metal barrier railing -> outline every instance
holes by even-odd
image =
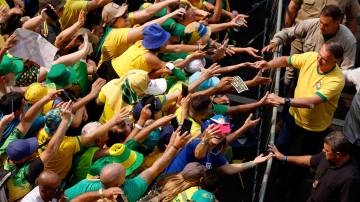
[[[259,138],[257,150],[257,154],[260,154],[262,149],[263,151],[270,142],[270,144],[274,143],[275,137],[275,132],[277,116],[277,107],[273,107],[268,113],[267,115],[269,119],[264,118],[261,123],[259,129],[260,138]],[[263,45],[266,46],[265,42],[269,40],[276,32],[280,31],[282,27],[283,7],[283,0],[275,0],[272,5],[271,11],[272,11],[268,18],[265,19],[264,38]],[[260,189],[257,193],[257,183],[254,184],[252,201],[256,201],[263,202],[265,198],[266,190],[272,164],[272,158],[267,163],[261,182]],[[270,75],[273,81],[271,85],[264,89],[279,95],[280,81],[280,69],[279,68],[271,70]],[[280,57],[282,52],[282,46],[279,46],[277,52],[273,54],[273,58]],[[257,182],[258,180],[258,176],[260,172],[256,169],[254,176],[254,181]]]

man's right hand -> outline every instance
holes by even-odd
[[[263,48],[261,52],[275,52],[277,49],[277,45],[275,43],[271,42],[270,44]]]
[[[254,63],[254,66],[258,69],[268,69],[272,67],[269,66],[269,62],[268,62],[264,60],[260,61],[258,61]]]
[[[178,149],[179,149],[183,148],[190,139],[191,137],[190,133],[188,132],[187,131],[182,134],[181,133],[180,127],[171,135],[174,137],[170,139],[173,139],[173,146]],[[172,142],[171,140],[170,142]]]
[[[271,145],[268,145],[268,151],[274,154],[272,155],[279,160],[284,160],[284,156],[285,157],[282,153],[278,151],[277,147],[273,144],[269,144]]]

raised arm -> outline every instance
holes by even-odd
[[[177,129],[173,134],[171,139],[167,148],[161,157],[154,162],[151,167],[147,169],[140,174],[143,179],[150,185],[156,177],[160,175],[163,171],[170,163],[180,149],[183,148],[190,138],[190,136],[186,131],[184,134],[180,134],[180,129]]]
[[[147,22],[139,27],[135,27],[130,30],[128,36],[128,41],[131,42],[135,42],[142,39],[143,37],[143,31],[145,28],[146,27],[152,24],[157,24],[161,25],[166,21],[171,18],[173,18],[179,15],[181,15],[186,12],[185,11],[184,8],[180,8],[175,11],[168,14],[162,17],[155,19],[151,21]],[[190,51],[192,51],[191,49]]]
[[[133,13],[133,24],[142,24],[146,22],[150,19],[157,13],[170,4],[179,2],[179,0],[166,0],[154,4],[145,9],[141,10],[139,10]]]
[[[101,126],[91,133],[91,135],[85,136],[81,136],[80,139],[81,145],[85,146],[86,147],[90,146],[92,142],[94,142],[97,137],[107,134],[108,131],[113,127],[121,123],[126,119],[128,118],[129,114],[129,112],[124,108],[122,108],[112,119]]]
[[[78,21],[71,26],[62,31],[56,38],[54,45],[58,48],[60,48],[64,42],[65,43],[67,41],[71,40],[71,39],[76,32],[84,25],[86,16],[86,12],[83,10],[79,13]]]
[[[22,28],[30,30],[33,30],[41,26],[42,23],[44,23],[47,17],[46,12],[45,14],[46,8],[45,8],[41,10],[41,14],[26,21],[22,26]]]
[[[246,23],[247,23],[245,19],[248,16],[242,15],[238,15],[230,21],[228,22],[217,24],[210,24],[209,26],[211,29],[212,33],[214,33],[222,31],[227,29],[232,28],[238,27],[238,28],[242,26],[247,26]],[[243,22],[243,24],[239,24],[236,22],[241,21]]]
[[[260,118],[259,118],[255,120],[251,120],[251,119],[253,115],[252,112],[248,117],[243,125],[238,129],[232,133],[226,136],[226,138],[227,144],[231,144],[232,142],[238,138],[248,130],[248,129],[256,127],[256,126],[260,120]]]
[[[266,156],[262,156],[264,155],[262,154],[258,156],[252,161],[246,162],[245,163],[233,164],[226,164],[218,168],[220,171],[228,175],[232,175],[249,169],[254,167],[257,165],[267,161],[269,159],[274,155],[272,154],[270,154]]]
[[[63,106],[61,110],[62,111],[61,122],[58,128],[53,136],[50,140],[45,150],[40,155],[41,161],[45,164],[57,153],[60,145],[64,137],[69,125],[71,124],[71,118],[72,114],[71,105],[71,101],[70,101]]]
[[[64,90],[58,90],[56,91],[50,92],[49,94],[45,96],[33,105],[30,108],[25,114],[18,125],[17,128],[22,134],[26,134],[30,128],[32,124],[38,113],[42,110],[43,106],[51,100],[55,99],[55,96],[60,92]]]
[[[310,165],[310,161],[311,157],[310,155],[298,156],[286,156],[279,152],[275,145],[272,144],[267,147],[269,147],[269,151],[273,153],[273,156],[277,159],[281,161],[286,161],[290,163],[305,167],[309,167]]]
[[[70,202],[92,202],[100,200],[105,198],[110,199],[112,198],[121,194],[123,194],[123,191],[118,187],[110,187],[112,188],[104,189],[101,193],[100,191],[88,192],[82,194],[71,200]]]
[[[194,155],[196,159],[200,160],[204,158],[206,154],[209,149],[209,147],[213,147],[210,144],[209,140],[215,136],[219,135],[221,133],[220,128],[221,127],[214,125],[216,124],[212,124],[208,126],[208,127],[205,131],[200,143],[197,145],[194,151]]]
[[[106,84],[106,81],[104,79],[98,78],[92,85],[91,92],[84,97],[79,100],[75,103],[73,105],[72,110],[73,108],[73,113],[80,109],[80,108],[84,106],[92,100],[96,98],[100,92],[101,88]]]
[[[79,50],[73,53],[66,55],[62,56],[53,62],[53,64],[64,64],[65,66],[69,66],[74,64],[76,63],[85,57],[86,57],[89,52],[90,52],[92,48],[90,42],[88,41],[88,37],[86,33],[84,37],[84,42],[83,47]]]
[[[148,126],[139,131],[138,133],[133,135],[134,134],[129,135],[126,140],[125,142],[132,138],[136,141],[136,142],[141,143],[145,140],[152,131],[160,127],[165,125],[165,124],[170,122],[170,121],[176,116],[172,114],[159,118],[161,119],[158,119]]]
[[[7,125],[8,124],[15,118],[14,113],[10,113],[12,114],[5,115],[1,118],[0,123],[0,141],[1,141],[3,133],[3,132],[5,129],[5,128]]]

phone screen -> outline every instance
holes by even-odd
[[[172,125],[174,130],[177,130],[178,126],[179,127],[177,119],[177,117],[174,117],[171,121],[171,125]]]
[[[188,90],[188,86],[187,86],[184,84],[182,84],[182,97],[186,97],[188,95],[189,91]]]
[[[182,134],[187,131],[188,131],[189,134],[191,130],[192,122],[190,120],[186,119],[185,119],[182,126],[181,127],[181,134]]]

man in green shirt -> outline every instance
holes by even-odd
[[[69,189],[65,190],[65,194],[69,200],[76,201],[83,201],[87,200],[90,201],[97,200],[103,197],[103,193],[102,188],[119,187],[123,190],[124,195],[122,195],[123,199],[125,196],[129,202],[135,202],[144,194],[148,187],[153,181],[169,164],[174,157],[177,153],[186,143],[189,139],[190,135],[186,132],[180,135],[180,130],[177,130],[173,135],[172,141],[170,141],[169,145],[163,155],[159,159],[155,161],[153,165],[149,168],[140,173],[139,175],[132,179],[125,179],[125,168],[120,164],[110,164],[103,168],[100,175],[100,179],[96,179],[92,180],[85,179],[81,181]]]

